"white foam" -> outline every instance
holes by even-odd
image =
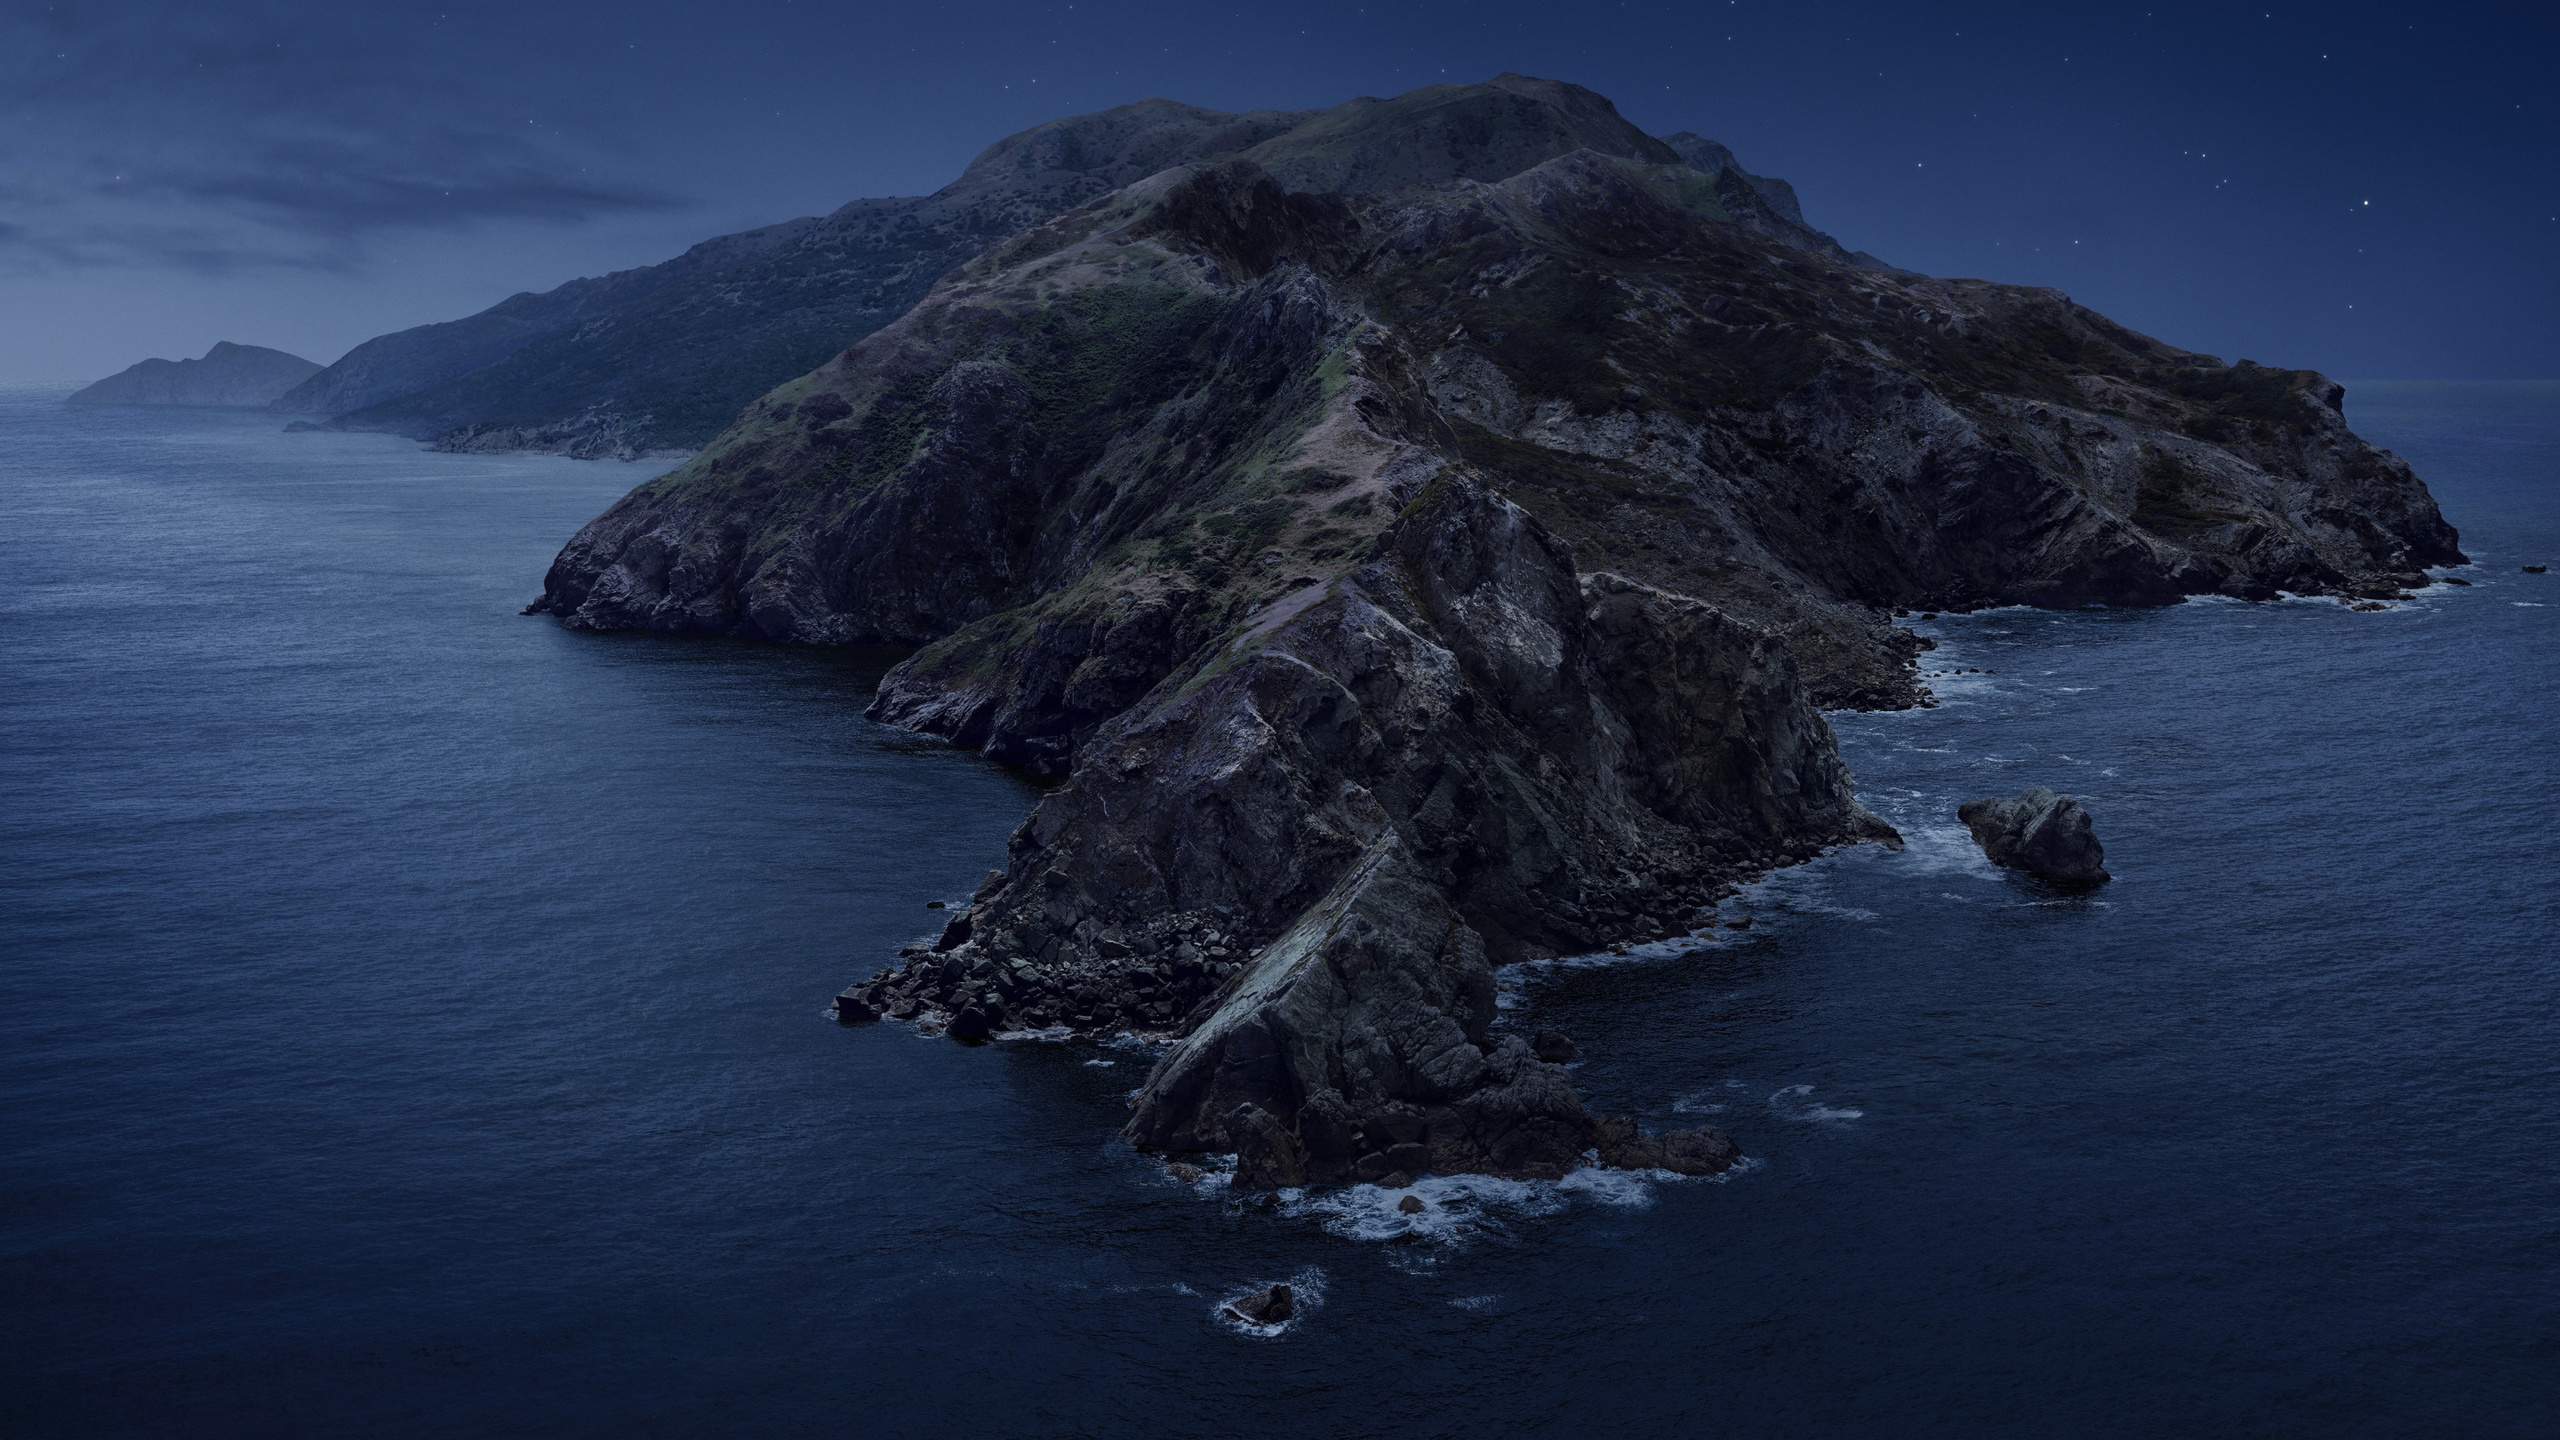
[[[1771,1111],[1784,1119],[1834,1124],[1864,1117],[1861,1109],[1827,1106],[1807,1100],[1815,1088],[1807,1083],[1782,1088],[1769,1097],[1768,1104]]]
[[[1447,1302],[1451,1307],[1471,1311],[1481,1310],[1490,1307],[1498,1301],[1498,1296],[1489,1294],[1455,1298]]]
[[[1090,1058],[1081,1063],[1089,1067],[1102,1067],[1107,1068],[1113,1066],[1116,1062],[1111,1060],[1098,1058]]]
[[[999,1042],[1024,1041],[1051,1043],[1063,1042],[1075,1038],[1076,1032],[1062,1024],[1039,1029],[1023,1029],[999,1032],[993,1035],[992,1039]]]

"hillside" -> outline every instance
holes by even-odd
[[[66,403],[92,405],[150,405],[261,408],[323,370],[318,364],[279,350],[218,341],[202,358],[180,360],[148,359],[72,394]]]
[[[280,412],[330,415],[336,427],[395,431],[463,450],[541,450],[599,457],[702,445],[758,396],[903,314],[945,273],[1001,239],[1149,174],[1213,156],[1245,155],[1300,192],[1370,191],[1458,179],[1497,180],[1579,148],[1660,163],[1681,163],[1680,145],[1648,137],[1588,90],[1509,74],[1483,84],[1433,86],[1388,100],[1360,99],[1319,112],[1217,113],[1158,99],[1048,123],[989,146],[951,186],[924,198],[858,200],[823,218],[806,218],[707,242],[664,264],[573,282],[541,295],[518,295],[478,315],[373,339],[275,404]],[[1760,232],[1848,260],[1848,252],[1803,223],[1785,182],[1744,176],[1721,145],[1681,136]]]

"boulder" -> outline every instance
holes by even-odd
[[[1294,1316],[1294,1299],[1291,1287],[1285,1283],[1278,1283],[1229,1301],[1221,1308],[1227,1317],[1242,1323],[1267,1326],[1285,1323]]]
[[[1992,863],[2058,881],[2085,884],[2103,883],[2111,878],[2103,865],[2103,848],[2093,833],[2090,817],[2077,799],[2038,785],[2013,798],[1989,797],[1960,805],[1958,814]]]
[[[1531,1037],[1531,1050],[1541,1062],[1556,1064],[1571,1062],[1580,1058],[1580,1051],[1573,1041],[1553,1028],[1541,1028]]]

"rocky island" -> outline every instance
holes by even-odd
[[[1810,229],[1783,183],[1747,175],[1712,141],[1645,135],[1580,87],[1512,75],[1306,114],[1194,119],[1194,150],[1009,236],[948,272],[905,314],[755,401],[697,457],[617,503],[563,549],[533,607],[570,626],[920,647],[881,684],[873,716],[1060,776],[941,940],[845,992],[841,1014],[945,1017],[958,1036],[1052,1027],[1168,1036],[1127,1130],[1142,1147],[1237,1153],[1239,1185],[1288,1185],[1435,1171],[1555,1176],[1583,1159],[1703,1173],[1732,1163],[1732,1143],[1712,1129],[1651,1137],[1585,1108],[1564,1068],[1494,1022],[1493,964],[1684,932],[1736,882],[1838,845],[1896,837],[1857,804],[1822,709],[1921,704],[1907,609],[2168,604],[2194,594],[2390,596],[2463,556],[2418,477],[2346,429],[2339,387],[2317,375],[2194,354],[2131,332],[2051,291],[1904,273]],[[1044,128],[1042,143],[1090,162],[1127,140],[1114,112]]]
[[[66,403],[89,405],[153,405],[260,409],[323,370],[318,364],[279,350],[218,341],[202,358],[177,360],[147,359],[72,394]]]

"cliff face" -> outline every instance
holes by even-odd
[[[148,359],[72,394],[66,403],[101,405],[154,405],[247,408],[260,408],[322,369],[314,363],[280,350],[218,342],[202,358],[187,360]]]
[[[2408,467],[2348,433],[2326,380],[2175,351],[2042,291],[1884,271],[1773,229],[1785,210],[1738,169],[1578,149],[1498,179],[1411,180],[1413,155],[1482,156],[1384,123],[1316,147],[1327,167],[1395,178],[1388,193],[1305,194],[1246,159],[1156,173],[1014,237],[948,275],[911,313],[759,401],[696,459],[626,497],[564,548],[535,607],[576,626],[922,645],[882,686],[873,715],[1071,778],[1042,801],[985,887],[939,941],[845,995],[845,1014],[947,1015],[962,1035],[1010,1026],[1133,1027],[1187,1036],[1152,1078],[1131,1133],[1145,1144],[1233,1147],[1270,1184],[1428,1165],[1535,1175],[1590,1147],[1628,1163],[1720,1164],[1716,1137],[1643,1137],[1584,1111],[1566,1079],[1490,1029],[1480,1004],[1489,963],[1677,932],[1736,879],[1886,830],[1857,807],[1817,706],[1914,703],[1913,636],[1891,625],[1891,607],[2172,602],[2194,592],[2388,591],[2419,565],[2458,560],[2453,535]],[[1542,134],[1604,134],[1579,92],[1546,101],[1532,85],[1498,101],[1554,105]]]
[[[575,538],[551,574],[541,606],[576,626],[734,632],[780,639],[928,644],[883,692],[883,715],[1063,771],[1077,738],[1293,579],[1337,574],[1388,514],[1390,479],[1456,463],[1492,478],[1582,559],[1784,633],[1822,705],[1911,704],[1910,638],[1882,618],[1891,608],[2168,603],[2190,594],[2386,593],[2420,566],[2456,559],[2455,538],[2408,467],[2345,429],[2337,387],[2313,374],[2220,363],[2125,331],[2055,293],[1834,265],[1735,225],[1699,171],[1575,153],[1507,179],[1352,198],[1293,194],[1244,161],[1168,172],[1022,235],[957,272],[908,317],[763,400],[697,460],[629,497]]]

